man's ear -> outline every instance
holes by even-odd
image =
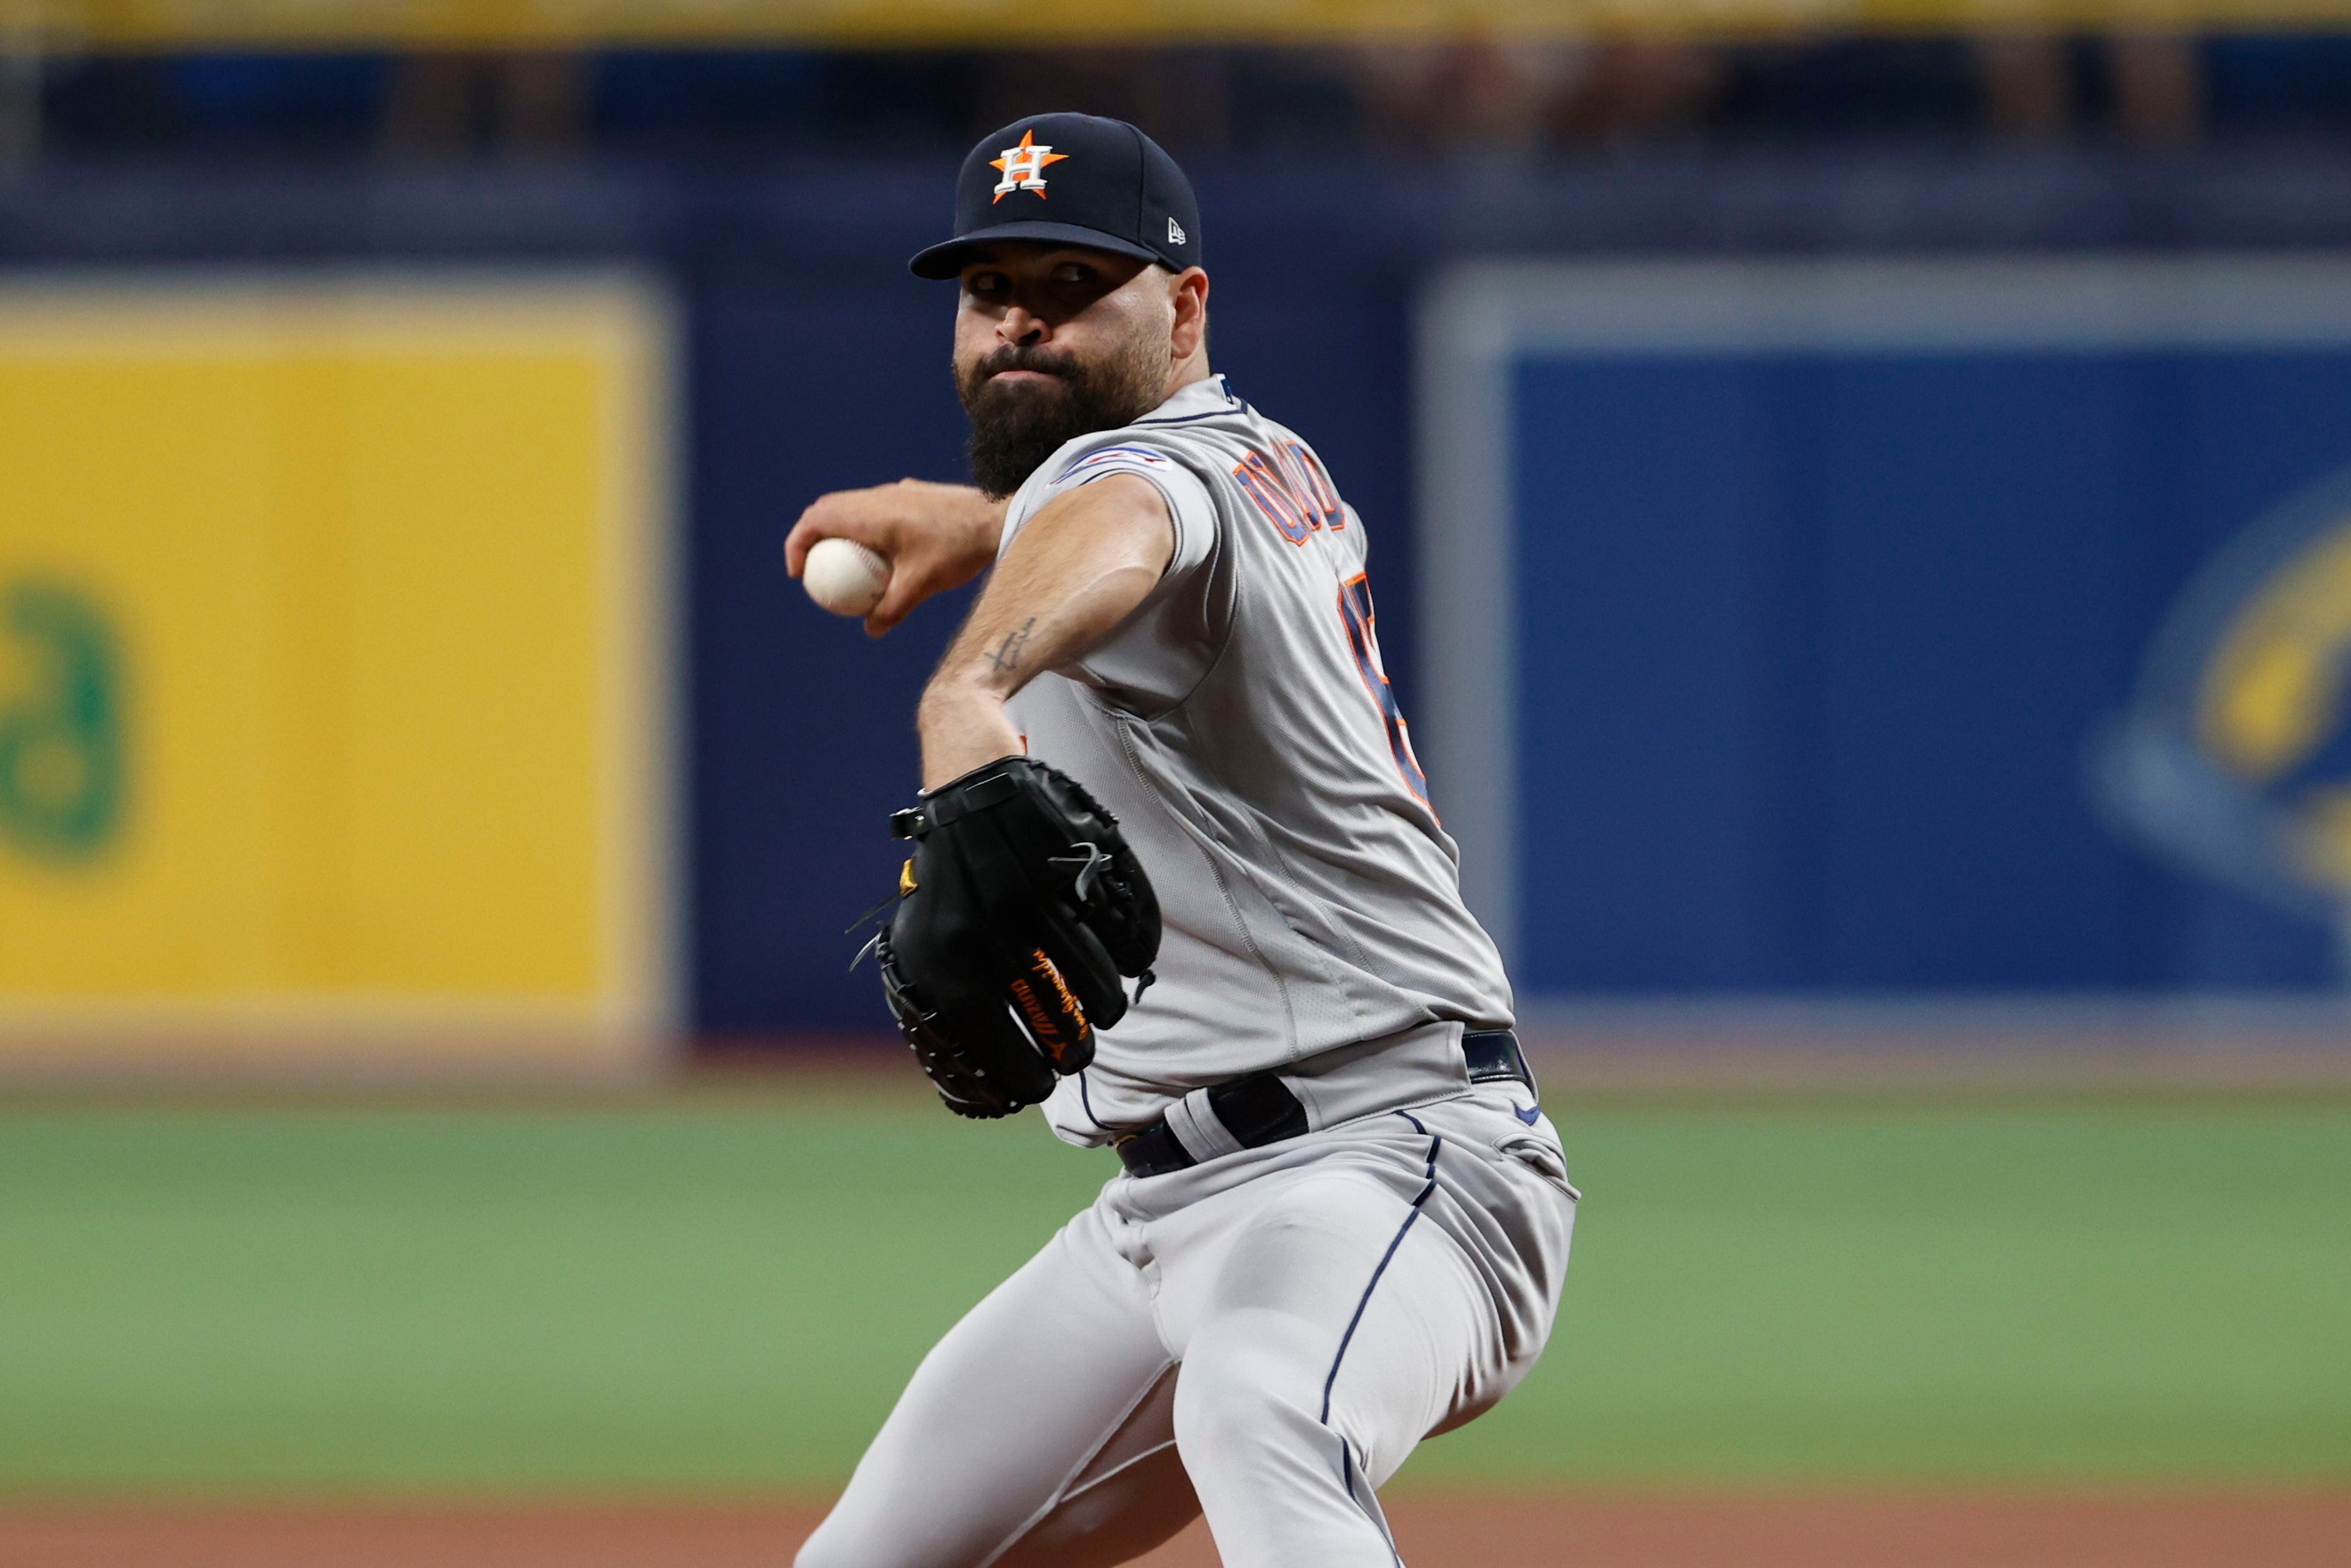
[[[1207,336],[1207,304],[1210,281],[1203,269],[1194,267],[1176,276],[1170,284],[1175,314],[1171,340],[1173,358],[1181,362],[1206,347]]]

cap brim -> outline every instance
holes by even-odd
[[[1053,243],[1108,252],[1151,263],[1168,265],[1165,258],[1139,244],[1081,225],[1033,220],[1008,223],[981,229],[918,252],[909,262],[910,271],[918,277],[936,280],[955,279],[968,258],[967,252],[996,241],[1014,240]]]

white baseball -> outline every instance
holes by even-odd
[[[887,586],[891,568],[885,557],[862,543],[841,538],[824,538],[809,549],[803,566],[802,580],[806,591],[820,607],[843,616],[864,616],[879,602]]]

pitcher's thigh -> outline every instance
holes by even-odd
[[[1288,1183],[1243,1224],[1222,1259],[1186,1339],[1177,1400],[1177,1430],[1196,1487],[1215,1522],[1220,1494],[1284,1478],[1300,1485],[1379,1483],[1446,1415],[1493,1358],[1495,1319],[1491,1299],[1455,1242],[1390,1182],[1336,1171]]]
[[[1160,1528],[1158,1515],[1176,1511],[1158,1538],[1182,1526],[1195,1507],[1187,1489],[1170,1500],[1151,1460],[1173,1441],[1162,1382],[1170,1368],[1139,1279],[1102,1244],[1092,1214],[1081,1216],[961,1321],[924,1359],[829,1517],[799,1552],[797,1568],[975,1568],[996,1562],[1083,1568],[1123,1560],[1127,1541]]]

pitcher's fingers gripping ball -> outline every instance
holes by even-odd
[[[810,547],[801,577],[807,592],[821,608],[841,616],[864,616],[881,601],[889,583],[891,565],[880,553],[862,543],[842,538],[826,538]]]

